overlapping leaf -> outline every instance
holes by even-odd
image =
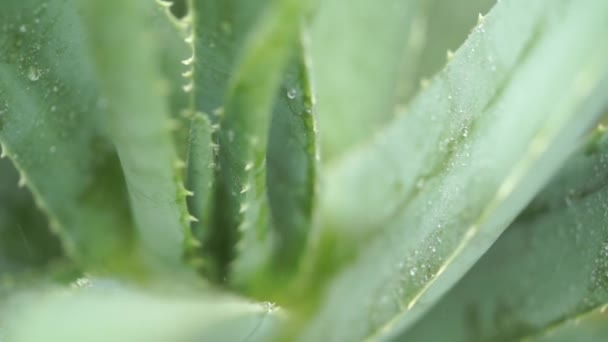
[[[182,260],[182,245],[189,237],[189,224],[186,203],[186,193],[180,177],[180,162],[177,157],[170,130],[169,104],[159,88],[161,77],[159,69],[160,59],[159,51],[153,36],[145,30],[145,15],[154,9],[155,4],[145,1],[115,1],[87,2],[80,4],[87,30],[88,46],[91,50],[99,85],[103,96],[110,136],[116,147],[127,182],[130,200],[144,256],[153,260],[153,264],[163,264],[174,271]],[[104,18],[113,17],[113,25],[108,25]]]
[[[58,232],[69,254],[88,266],[113,268],[129,259],[133,249],[134,232],[130,220],[126,191],[117,156],[106,134],[103,110],[104,99],[95,87],[95,68],[90,59],[81,19],[70,1],[49,2],[36,0],[6,1],[2,4],[0,34],[0,138],[4,151],[16,164],[21,174],[21,183],[31,188],[37,203],[49,217],[53,229]]]
[[[608,303],[608,230],[606,224],[608,201],[608,142],[605,135],[598,146],[588,146],[570,159],[566,167],[536,199],[481,260],[411,332],[403,337],[407,340],[415,340],[487,341],[520,339],[523,337],[541,335],[544,330],[558,323],[578,316]]]
[[[270,304],[249,303],[243,300],[222,295],[210,295],[202,296],[185,293],[169,295],[152,292],[144,292],[126,288],[109,281],[93,281],[92,285],[81,280],[80,284],[86,284],[86,288],[62,290],[45,290],[41,293],[22,293],[3,305],[0,315],[0,337],[9,341],[20,342],[44,340],[55,341],[115,341],[119,342],[210,341],[266,341],[271,340],[281,319],[280,312]]]
[[[320,293],[320,310],[303,338],[314,340],[346,340],[387,337],[409,325],[452,285],[491,244],[565,159],[569,150],[600,112],[608,74],[607,47],[595,42],[608,32],[605,3],[591,0],[583,3],[570,1],[534,2],[500,2],[476,28],[448,65],[412,103],[408,111],[399,117],[369,144],[358,149],[331,170],[321,197],[321,219],[324,224],[315,248],[311,249],[312,262],[302,281],[330,279]]]
[[[397,84],[403,80],[399,77],[409,73],[408,68],[415,64],[415,58],[422,48],[424,22],[416,19],[423,19],[428,0],[420,0],[401,1],[397,0],[367,1],[332,0],[321,2],[310,29],[312,68],[312,76],[315,81],[319,99],[318,107],[324,158],[331,159],[363,140],[390,117],[399,97]]]
[[[237,259],[232,267],[237,277],[247,279],[268,262],[273,245],[293,247],[294,231],[307,232],[311,214],[315,172],[315,142],[311,111],[311,95],[307,87],[302,57],[295,58],[293,73],[284,69],[297,47],[301,21],[310,5],[307,1],[299,2],[286,1],[262,2],[234,1],[193,1],[191,14],[194,48],[192,82],[195,110],[208,114],[212,127],[217,126],[213,139],[219,151],[215,161],[217,165],[212,205],[198,211],[202,221],[207,223],[203,248],[216,269],[211,272],[219,280],[227,276],[230,262]],[[200,200],[198,206],[204,205],[210,200]],[[274,227],[274,240],[269,227]],[[272,177],[268,183],[265,177]]]
[[[44,216],[36,207],[31,195],[23,188],[18,188],[18,174],[7,158],[0,160],[0,283],[3,277],[26,270],[38,269],[62,255],[58,240],[50,233],[48,220]]]

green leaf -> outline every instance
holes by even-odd
[[[608,303],[608,230],[605,225],[606,209],[608,202],[608,138],[605,134],[597,147],[593,147],[593,153],[586,147],[570,158],[564,169],[555,177],[549,186],[540,193],[528,208],[460,282],[403,339],[419,341],[434,340],[466,341],[515,340],[530,335],[538,335],[551,326]]]
[[[323,4],[312,25],[311,33],[313,65],[312,71],[319,91],[319,111],[323,158],[330,161],[340,157],[350,148],[361,144],[369,137],[370,133],[378,130],[392,118],[396,107],[404,107],[419,88],[420,83],[440,70],[445,64],[446,50],[458,48],[478,20],[478,14],[487,12],[494,0],[443,1],[439,0],[410,0],[406,1],[384,0],[377,2],[362,1],[330,0]]]
[[[193,194],[188,203],[191,213],[195,219],[192,225],[195,234],[199,241],[204,241],[210,222],[209,214],[211,210],[214,169],[213,170],[214,156],[212,142],[212,128],[208,117],[200,113],[196,113],[191,117],[188,147],[187,170],[187,187]],[[198,259],[198,255],[191,255],[195,260]],[[191,252],[197,254],[197,249]]]
[[[183,20],[190,32],[187,40],[192,43],[193,55],[182,62],[191,68],[184,75],[192,81],[186,88],[192,92],[192,111],[205,114],[210,122],[211,136],[191,136],[190,141],[197,141],[198,148],[204,151],[204,144],[211,146],[214,155],[210,166],[214,167],[212,195],[208,197],[207,189],[192,188],[194,195],[191,202],[193,214],[200,222],[195,228],[203,243],[203,257],[205,258],[206,272],[219,280],[223,280],[227,265],[233,257],[235,241],[236,222],[226,226],[221,220],[230,220],[230,214],[224,211],[223,199],[216,197],[217,179],[221,170],[217,169],[218,138],[219,122],[224,111],[224,105],[229,87],[231,74],[239,62],[238,57],[244,48],[246,41],[268,1],[232,0],[228,1],[208,0],[191,0],[190,5],[190,15]],[[197,156],[191,155],[190,160],[202,160],[207,158],[192,150]],[[204,180],[195,180],[190,177],[189,182],[197,182],[204,186]],[[189,165],[188,168],[200,169],[201,165],[195,166]],[[237,134],[232,130],[232,135]]]
[[[591,0],[575,3],[570,1],[528,2],[520,1],[500,2],[478,26],[446,67],[412,103],[409,108],[368,144],[356,150],[329,172],[320,200],[321,227],[300,285],[319,295],[321,304],[303,338],[313,340],[335,340],[380,339],[392,336],[411,324],[435,302],[478,259],[561,164],[579,137],[599,114],[608,82],[607,46],[596,42],[608,32],[605,17],[607,3]]]
[[[0,283],[3,276],[43,267],[62,255],[61,247],[55,236],[50,233],[48,221],[36,207],[32,196],[26,189],[18,187],[18,173],[8,159],[0,159]]]
[[[170,130],[169,103],[162,93],[159,47],[156,43],[155,38],[145,27],[146,18],[155,8],[154,3],[145,0],[124,2],[117,0],[98,2],[84,1],[80,6],[84,14],[87,36],[104,101],[110,134],[117,149],[128,186],[131,206],[136,223],[142,253],[151,267],[176,271],[182,260],[182,244],[191,239],[186,204],[187,193],[182,183],[180,170],[182,162],[178,160]],[[111,26],[106,24],[109,17],[113,17]]]
[[[157,38],[155,42],[159,48],[162,76],[162,93],[168,98],[171,121],[171,126],[179,158],[183,160],[187,159],[187,153],[189,144],[190,122],[192,114],[192,97],[190,92],[186,91],[188,84],[184,76],[184,65],[179,62],[192,55],[191,46],[185,41],[186,35],[185,24],[184,20],[177,20],[170,11],[170,9],[165,7],[164,11],[153,11],[146,28],[153,31]],[[167,6],[159,0],[161,6]]]
[[[82,288],[70,289],[44,290],[16,295],[4,306],[0,313],[1,320],[0,337],[13,342],[25,342],[45,340],[52,341],[84,341],[157,342],[174,341],[178,342],[195,341],[269,341],[275,335],[281,320],[281,313],[270,303],[252,303],[223,295],[205,296],[177,293],[168,295],[157,292],[146,292],[123,288],[119,285],[107,280],[99,280]]]
[[[331,0],[323,1],[310,28],[312,71],[319,102],[318,107],[323,158],[332,159],[361,141],[391,117],[400,95],[397,90],[401,77],[408,74],[411,61],[419,52],[422,46],[420,37],[423,23],[416,19],[425,12],[426,0],[384,0],[378,1],[356,0]]]
[[[310,67],[306,65],[307,47],[302,45],[288,68],[273,112],[266,158],[268,195],[275,241],[273,255],[273,262],[279,269],[290,270],[296,265],[307,243],[312,220],[313,205],[316,199],[318,147],[316,133],[316,115],[313,111],[313,95],[310,80]]]
[[[82,21],[72,3],[67,1],[51,2],[37,0],[15,1],[3,1],[0,17],[0,104],[0,141],[6,154],[13,160],[21,174],[20,182],[32,191],[37,204],[48,217],[53,230],[58,233],[68,254],[79,262],[92,268],[103,269],[124,268],[129,262],[133,249],[134,232],[131,223],[124,181],[116,153],[106,135],[106,126],[103,120],[103,101],[95,86],[94,66],[90,62]]]
[[[552,327],[550,330],[539,336],[529,336],[522,341],[556,342],[568,342],[572,341],[587,342],[598,342],[605,341],[608,337],[608,320],[606,314],[606,310],[608,310],[608,306],[604,306],[600,308]]]
[[[316,197],[318,158],[314,108],[308,68],[305,59],[306,49],[302,45],[289,63],[273,108],[265,163],[266,169],[255,170],[255,188],[248,188],[245,201],[248,207],[240,227],[242,237],[237,246],[238,255],[232,266],[236,283],[252,292],[265,297],[276,296],[278,291],[297,269],[300,258],[308,241],[308,237],[312,224],[312,211]]]
[[[253,248],[260,243],[269,243],[264,231],[269,224],[267,219],[266,188],[264,167],[269,133],[272,145],[279,144],[286,145],[294,155],[287,157],[300,165],[302,158],[307,164],[313,154],[309,154],[311,127],[301,128],[307,122],[301,118],[302,108],[287,112],[279,107],[277,115],[292,117],[270,120],[273,104],[289,58],[297,44],[302,16],[310,5],[307,1],[282,0],[265,3],[236,1],[194,1],[192,5],[192,20],[194,27],[194,81],[193,85],[196,111],[220,114],[209,116],[213,124],[219,122],[220,127],[215,137],[219,147],[211,222],[204,249],[212,260],[213,268],[210,272],[215,279],[222,280],[227,277],[229,265],[235,258],[237,249],[243,250]],[[268,146],[269,169],[283,167],[273,162],[275,153],[285,157],[284,150]],[[309,215],[312,209],[297,196],[293,218],[307,210]],[[279,228],[285,224],[274,210],[274,220]],[[270,205],[286,198],[279,195],[271,198]],[[244,257],[249,261],[261,258],[247,253]],[[312,182],[307,172],[304,182]],[[300,182],[289,178],[288,182]],[[295,145],[289,139],[296,139]],[[276,174],[283,172],[277,168]],[[242,244],[235,248],[238,241]],[[229,80],[229,71],[233,76]]]
[[[452,1],[430,0],[426,8],[425,16],[416,18],[425,23],[426,30],[421,30],[424,35],[424,44],[419,56],[414,62],[414,69],[411,73],[410,83],[404,86],[405,90],[413,88],[414,82],[426,84],[428,78],[440,71],[446,62],[446,52],[455,50],[463,43],[472,30],[495,3],[495,0],[466,0],[456,2]],[[411,91],[405,91],[405,95],[411,95]]]

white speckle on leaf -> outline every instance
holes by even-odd
[[[287,97],[290,99],[295,99],[297,93],[295,89],[292,88],[287,91]]]
[[[38,69],[34,67],[29,67],[27,75],[28,79],[34,82],[38,80],[40,80],[39,79],[41,75],[41,71]]]

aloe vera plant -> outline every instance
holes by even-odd
[[[0,308],[0,341],[475,341],[603,341],[608,339],[608,259],[607,198],[608,136],[603,125],[608,108],[608,3],[602,0],[519,0],[450,2],[437,0],[159,0],[5,0],[0,6]]]

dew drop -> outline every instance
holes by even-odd
[[[56,106],[53,106],[50,108],[51,112],[55,112],[56,110]]]
[[[278,309],[278,307],[275,303],[269,302],[264,302],[261,304],[263,309],[268,313],[272,313],[274,311]]]
[[[28,68],[28,72],[27,76],[30,80],[34,82],[38,80],[40,80],[39,79],[41,75],[41,71],[33,67]]]
[[[21,25],[19,29],[20,32],[22,33],[26,33],[27,31],[27,27],[25,25]]]
[[[296,95],[296,90],[292,88],[287,91],[287,97],[290,99],[295,99]]]
[[[54,154],[56,151],[56,145],[55,147],[54,145],[49,148],[50,153]]]

